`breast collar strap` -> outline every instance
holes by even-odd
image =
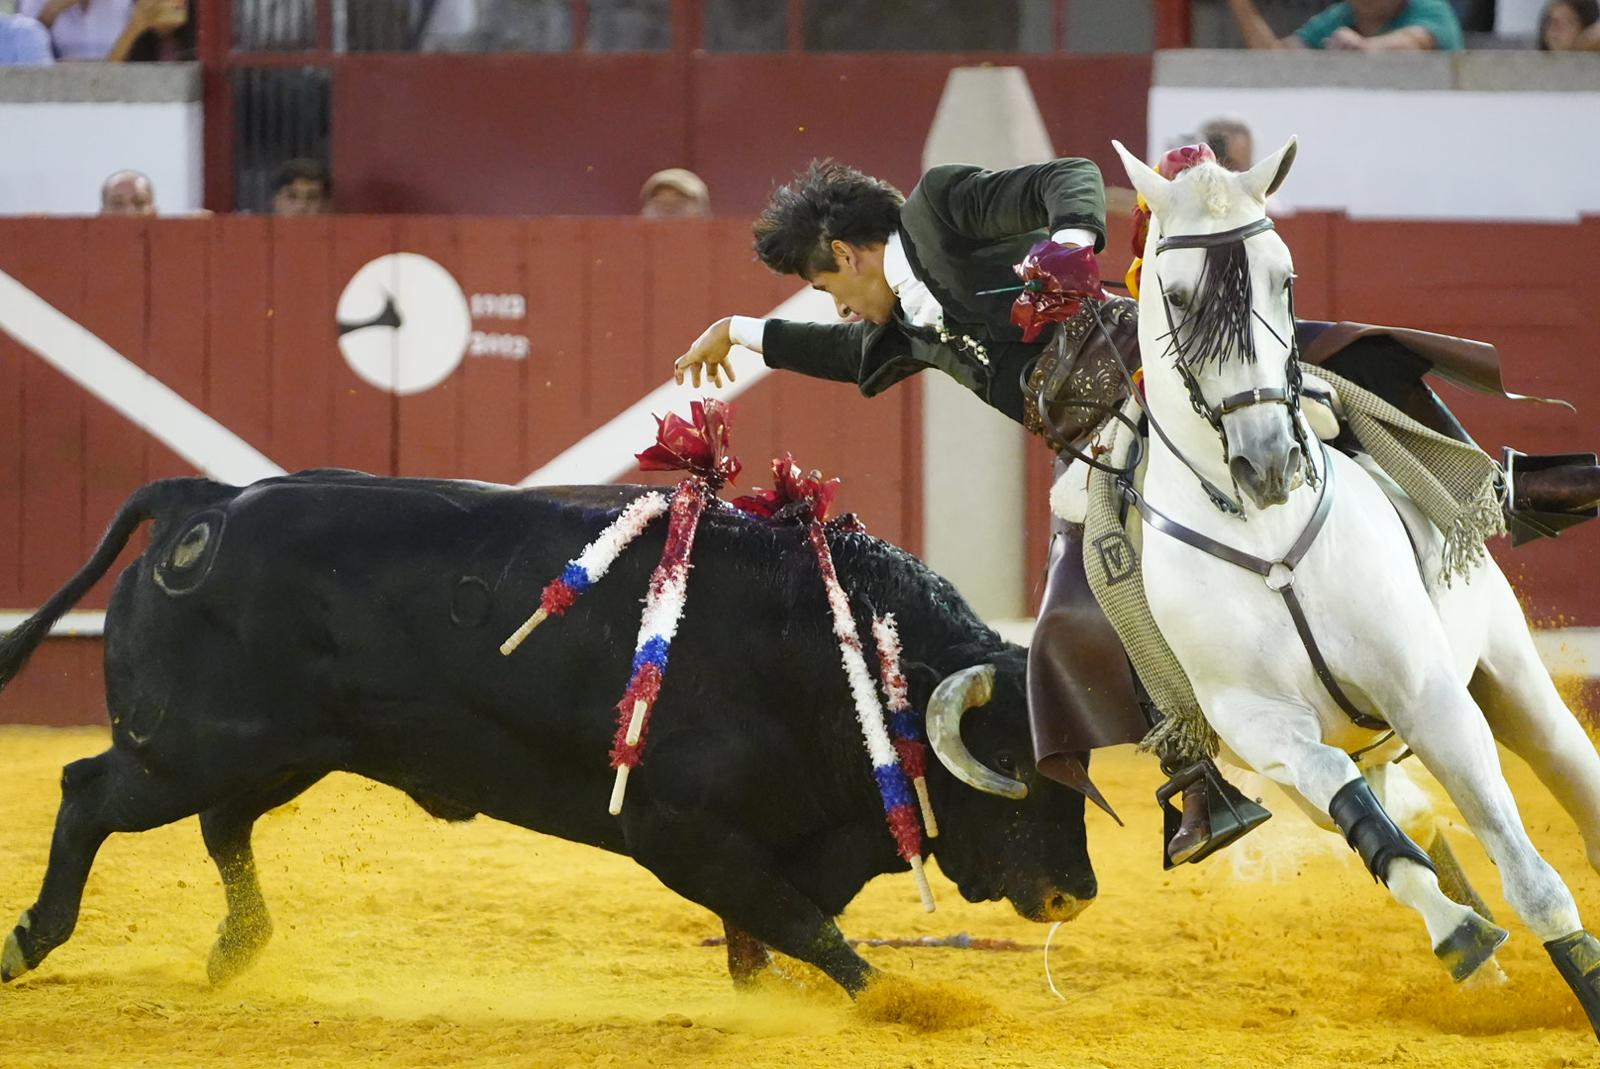
[[[1326,447],[1322,446],[1324,473],[1320,481],[1318,502],[1312,516],[1291,549],[1280,560],[1270,561],[1234,548],[1179,523],[1154,508],[1136,489],[1124,482],[1121,486],[1123,494],[1138,510],[1145,523],[1163,533],[1212,556],[1261,575],[1267,587],[1282,597],[1314,669],[1328,694],[1354,724],[1372,730],[1384,730],[1389,726],[1383,721],[1360,710],[1342,690],[1321,653],[1299,600],[1294,591],[1294,571],[1314,543],[1330,512],[1333,498],[1333,469]]]

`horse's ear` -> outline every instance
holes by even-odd
[[[1297,139],[1291,136],[1282,148],[1272,155],[1256,164],[1241,176],[1241,184],[1246,193],[1262,203],[1280,188],[1287,176],[1297,154]]]
[[[1135,190],[1142,195],[1154,214],[1160,217],[1166,205],[1170,182],[1126,149],[1119,141],[1113,140],[1112,144],[1122,160],[1127,174]]]

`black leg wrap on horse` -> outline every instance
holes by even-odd
[[[1428,855],[1398,827],[1382,807],[1364,778],[1357,778],[1344,785],[1334,796],[1329,806],[1329,814],[1343,833],[1348,844],[1356,851],[1375,878],[1386,885],[1389,868],[1394,860],[1405,858],[1436,872],[1435,865]]]
[[[1598,1038],[1600,1038],[1600,942],[1584,929],[1579,930],[1544,944],[1560,974],[1579,1001]]]

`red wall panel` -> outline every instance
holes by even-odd
[[[334,453],[335,402],[334,381],[343,362],[328,359],[336,344],[335,305],[344,279],[335,277],[332,260],[334,220],[326,218],[290,218],[274,221],[271,251],[269,320],[271,361],[268,373],[273,402],[268,438],[261,446],[286,472],[329,464]]]
[[[591,317],[603,313],[610,301],[631,301],[629,294],[604,294],[597,305],[591,305],[590,274],[586,266],[594,254],[588,239],[588,220],[552,219],[529,225],[526,266],[528,313],[532,326],[525,384],[525,474],[547,463],[592,427],[590,384],[593,378],[588,348]]]
[[[460,469],[464,475],[493,482],[515,482],[533,469],[526,463],[528,416],[525,405],[532,366],[532,359],[485,358],[467,360],[458,375],[462,415]],[[529,224],[522,220],[472,219],[463,221],[460,238],[461,269],[477,291],[499,295],[528,295]],[[475,328],[488,332],[531,337],[537,325],[526,309],[520,318],[475,319]]]
[[[336,65],[332,119],[335,186],[342,211],[510,214],[600,213],[635,210],[641,183],[655,169],[686,164],[689,81],[684,57],[670,55],[503,54],[490,56],[349,54]]]
[[[56,369],[12,345],[13,368],[20,371],[23,396],[21,455],[22,480],[21,595],[24,605],[38,605],[80,567],[86,551],[84,503],[87,469],[84,441],[85,413],[90,400],[84,392]],[[68,316],[82,316],[86,266],[84,245],[86,224],[80,220],[18,219],[5,223],[4,269]]]
[[[166,220],[147,228],[148,282],[147,331],[145,367],[157,379],[192,404],[205,408],[208,401],[210,347],[209,342],[208,289],[211,278],[211,225],[208,219]],[[151,479],[192,474],[192,466],[156,439],[148,439],[146,476]]]
[[[815,158],[833,156],[909,190],[920,173],[923,147],[949,72],[960,65],[1011,64],[1025,69],[1057,152],[1091,157],[1111,174],[1122,173],[1109,143],[1113,137],[1136,147],[1145,142],[1150,56],[1111,56],[878,53],[708,54],[688,55],[346,55],[336,65],[332,157],[341,210],[366,212],[557,214],[631,213],[637,210],[640,185],[651,172],[669,166],[689,166],[708,181],[716,214],[747,218],[759,209],[771,189]]]
[[[349,468],[376,474],[394,474],[397,469],[396,397],[376,389],[357,376],[343,359],[337,359],[336,343],[321,356],[330,369],[332,441],[326,465]],[[396,251],[393,219],[378,216],[339,217],[334,224],[330,262],[334,285],[330,289],[335,301],[349,279],[367,262]]]

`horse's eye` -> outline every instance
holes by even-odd
[[[1180,291],[1169,291],[1165,293],[1165,298],[1167,302],[1173,309],[1184,310],[1188,305],[1188,299],[1187,295]]]

